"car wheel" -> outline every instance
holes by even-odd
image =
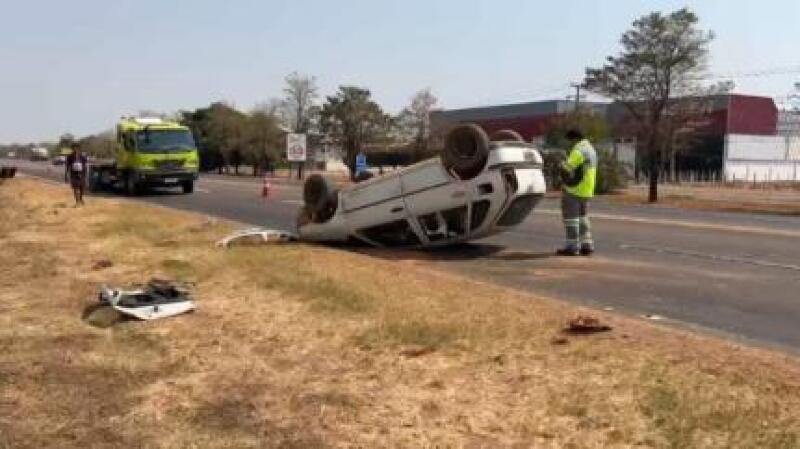
[[[491,141],[494,142],[508,141],[515,142],[525,142],[521,135],[517,132],[509,129],[505,129],[494,132],[491,136]]]
[[[442,155],[442,161],[446,169],[453,172],[462,180],[472,179],[482,171],[487,163],[489,151],[489,138],[482,128],[474,124],[460,125],[448,133]]]
[[[327,221],[332,218],[336,210],[338,203],[338,191],[335,185],[330,179],[318,174],[314,174],[307,179],[304,185],[303,196],[305,205],[303,205],[311,221],[317,223],[322,223]]]

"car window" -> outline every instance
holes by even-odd
[[[426,235],[429,241],[434,242],[444,239],[446,236],[444,222],[436,212],[418,217],[418,220],[423,231]]]
[[[420,240],[409,224],[407,220],[403,219],[363,229],[359,231],[366,238],[382,245],[389,246],[411,246],[420,244]]]
[[[467,206],[466,205],[442,211],[441,215],[445,222],[447,235],[448,238],[460,237],[466,234],[467,226]]]
[[[481,200],[472,203],[471,215],[470,224],[470,230],[474,230],[478,228],[482,225],[485,220],[491,204],[489,200]]]
[[[521,223],[529,214],[541,198],[539,195],[524,195],[516,198],[509,206],[498,221],[498,225],[503,226],[515,226]]]

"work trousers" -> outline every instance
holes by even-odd
[[[562,216],[565,229],[566,238],[565,245],[566,249],[577,249],[581,247],[593,249],[593,241],[591,233],[591,227],[588,212],[589,199],[579,197],[563,191],[561,204],[562,210]]]

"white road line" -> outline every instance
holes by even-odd
[[[709,254],[695,251],[672,248],[661,247],[633,244],[621,244],[619,248],[624,249],[636,250],[656,253],[661,254],[668,254],[707,259],[747,264],[771,268],[778,268],[796,271],[800,271],[800,266],[792,264],[786,264],[756,259],[744,257]]]
[[[619,221],[644,224],[667,226],[704,230],[714,230],[728,232],[734,232],[789,237],[800,237],[800,232],[788,230],[771,229],[767,228],[735,225],[729,225],[704,222],[696,222],[666,219],[638,217],[623,215],[615,215],[600,213],[590,213],[589,217],[593,219]],[[537,213],[547,215],[560,215],[561,211],[553,209],[535,209],[533,214]]]
[[[208,194],[208,193],[212,193],[209,190],[201,188],[196,188],[195,191]]]
[[[283,200],[280,202],[287,204],[297,205],[301,205],[305,203],[304,202],[303,200]]]

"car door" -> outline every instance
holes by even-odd
[[[464,238],[468,235],[467,222],[471,183],[459,181],[450,176],[441,164],[440,159],[433,159],[425,163],[420,164],[401,173],[401,181],[407,209],[412,222],[424,239],[431,243],[443,243]]]
[[[342,194],[341,205],[351,233],[362,236],[364,231],[379,226],[407,219],[408,215],[403,197],[400,179],[398,175],[388,175],[357,184],[345,190]]]

